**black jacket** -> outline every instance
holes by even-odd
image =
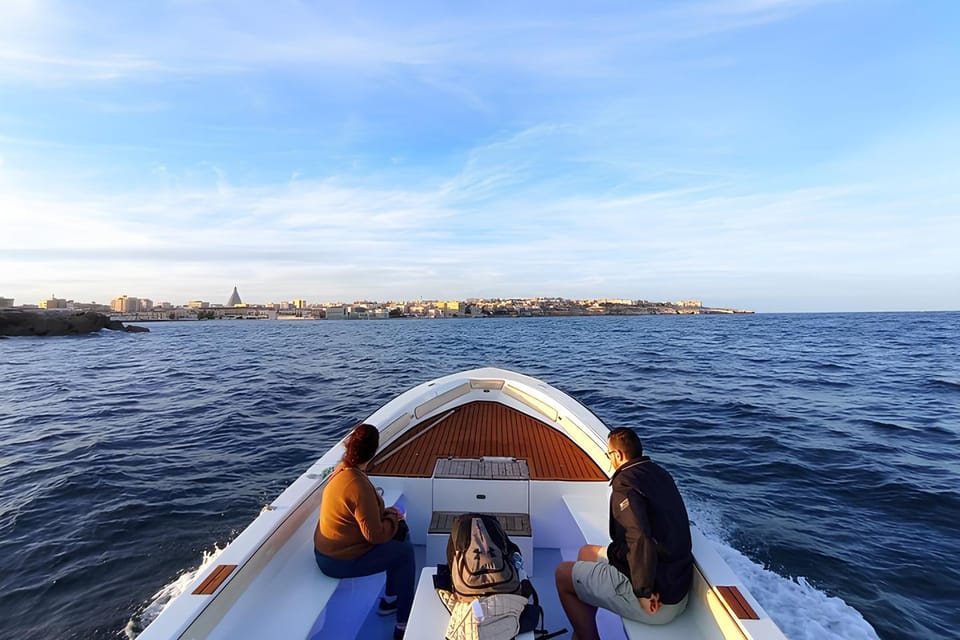
[[[629,578],[637,597],[649,597],[652,592],[659,593],[662,604],[677,604],[688,592],[692,581],[693,563],[689,522],[684,503],[670,474],[644,455],[626,463],[615,472],[611,480],[612,487],[609,528],[612,541],[608,548],[609,563]]]

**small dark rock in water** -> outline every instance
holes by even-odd
[[[96,332],[105,329],[136,332],[150,331],[149,329],[138,327],[125,327],[120,321],[111,321],[108,316],[94,312],[38,312],[18,310],[2,310],[0,314],[0,337],[9,336],[55,336],[78,335]]]
[[[127,325],[122,329],[126,332],[136,333],[145,332],[150,332],[149,328],[133,325]]]

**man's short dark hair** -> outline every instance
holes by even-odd
[[[616,450],[622,451],[627,459],[631,459],[639,457],[643,455],[643,448],[642,443],[639,437],[632,429],[625,427],[619,427],[610,431],[608,435],[608,441],[611,447]]]

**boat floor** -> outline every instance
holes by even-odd
[[[566,628],[568,632],[557,637],[562,639],[570,637],[570,627],[556,593],[553,570],[540,570],[532,579],[544,611],[545,626],[551,633]],[[310,638],[342,638],[346,629],[357,629],[358,602],[353,601],[349,607],[329,607],[323,625],[311,631]],[[363,606],[369,608],[354,637],[365,639],[391,638],[396,616],[380,616],[376,610],[377,598]],[[625,640],[625,635],[619,617],[601,610],[598,616],[598,624],[603,640]],[[562,561],[560,549],[534,548],[534,567],[554,568]],[[415,545],[418,579],[424,566],[425,545]],[[380,574],[377,578],[381,584],[379,592],[382,596],[384,575]]]

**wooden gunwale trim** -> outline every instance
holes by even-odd
[[[215,567],[214,569],[192,593],[194,595],[212,595],[217,589],[238,566],[235,564],[222,564]]]
[[[473,401],[413,427],[375,457],[369,473],[373,475],[390,476],[431,477],[438,458],[451,457],[474,458],[485,456],[510,456],[527,461],[531,480],[607,481],[607,475],[584,451],[563,432],[516,409],[491,401]]]
[[[529,514],[523,513],[487,513],[498,519],[504,530],[508,535],[522,537],[532,537],[532,531]],[[433,511],[427,534],[447,534],[451,531],[454,520],[463,512]]]
[[[736,586],[717,586],[716,588],[725,602],[739,619],[759,620],[759,617],[744,596]]]

